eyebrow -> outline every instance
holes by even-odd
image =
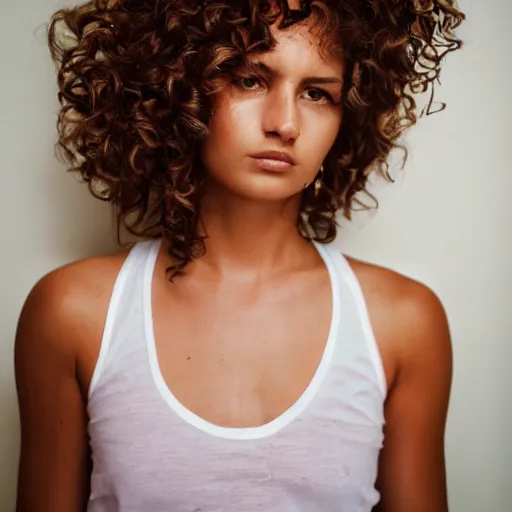
[[[249,61],[241,68],[250,71],[259,72],[269,76],[277,76],[281,77],[283,74],[280,70],[267,65],[260,61]],[[329,84],[342,85],[343,81],[339,77],[335,77],[321,76],[323,77],[310,76],[302,80],[302,85],[323,84]]]

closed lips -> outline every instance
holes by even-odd
[[[262,152],[257,154],[251,155],[254,158],[259,159],[274,160],[284,162],[294,166],[295,163],[292,157],[286,153],[282,152],[274,151],[269,151],[267,152]]]

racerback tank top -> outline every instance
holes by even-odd
[[[386,384],[382,364],[370,324],[368,313],[358,281],[344,256],[331,244],[314,244],[329,271],[333,309],[330,330],[323,355],[312,379],[298,400],[277,418],[262,426],[249,428],[231,428],[215,425],[196,415],[180,403],[167,386],[160,371],[153,334],[151,295],[153,272],[161,240],[137,242],[130,251],[116,279],[108,311],[100,352],[93,375],[88,395],[89,433],[93,464],[87,512],[370,512],[380,498],[375,486],[379,454],[383,443],[384,407]]]

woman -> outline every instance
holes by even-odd
[[[452,1],[317,0],[299,5],[280,1],[98,0],[56,13],[50,25],[49,39],[53,57],[59,64],[60,101],[59,142],[70,165],[89,185],[93,194],[114,204],[120,223],[143,239],[126,251],[67,264],[42,278],[28,296],[18,323],[15,358],[22,431],[17,510],[21,512],[122,511],[332,511],[441,512],[447,510],[443,439],[451,379],[450,335],[443,307],[434,293],[425,286],[395,272],[346,257],[333,248],[338,210],[349,218],[372,170],[386,174],[386,159],[404,130],[416,121],[413,93],[425,90],[437,78],[442,55],[461,46],[453,31],[464,18]],[[76,40],[62,38],[61,21]]]

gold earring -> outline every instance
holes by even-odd
[[[322,187],[322,183],[324,170],[324,166],[322,165],[320,169],[320,173],[315,182],[314,189],[315,196],[319,196],[318,195]]]

